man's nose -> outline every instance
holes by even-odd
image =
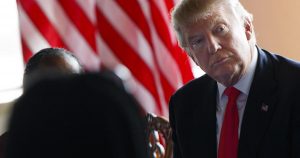
[[[218,39],[212,36],[211,36],[209,37],[208,38],[208,43],[207,41],[208,46],[208,50],[209,54],[213,54],[217,52],[221,47],[221,46]]]

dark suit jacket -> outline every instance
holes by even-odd
[[[238,155],[239,158],[300,158],[300,64],[296,62],[268,52],[258,48],[258,61],[245,109],[241,127],[241,131],[239,140]],[[217,150],[216,129],[217,125],[216,116],[216,106],[217,84],[213,79],[206,75],[192,81],[177,91],[172,97],[170,101],[170,122],[173,130],[174,148],[174,158],[217,158]]]

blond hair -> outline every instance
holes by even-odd
[[[240,16],[241,20],[243,23],[248,20],[252,23],[253,19],[252,14],[249,13],[242,5],[239,1],[240,0],[181,0],[173,9],[171,12],[171,21],[174,29],[177,35],[177,38],[180,46],[184,49],[186,48],[186,43],[183,37],[182,27],[192,24],[196,22],[201,18],[207,16],[211,14],[211,10],[213,10],[215,5],[214,4],[228,5],[232,7],[237,15]],[[254,33],[253,31],[253,35],[252,40],[254,44],[256,42]]]

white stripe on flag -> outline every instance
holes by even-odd
[[[18,5],[19,17],[19,21],[21,26],[22,24],[22,27],[20,27],[21,31],[21,34],[24,39],[24,41],[27,45],[31,51],[35,53],[41,49],[46,48],[51,46],[48,43],[40,33],[28,17],[26,13],[23,9],[21,5]]]
[[[124,80],[126,88],[134,95],[145,111],[155,113],[157,114],[160,113],[156,106],[156,104],[155,100],[152,96],[147,89],[145,89],[143,85],[138,82],[132,75],[133,74],[127,73],[126,76],[127,74],[126,78],[121,76],[125,76],[121,74],[117,74]],[[98,37],[97,40],[100,52],[102,52],[100,55],[104,65],[111,69],[115,71],[120,68],[123,67],[121,63],[114,55],[114,54],[106,44],[101,37]],[[123,73],[125,72],[121,72],[119,73]]]
[[[48,0],[46,4],[44,0],[36,0],[36,1],[39,5],[60,35],[63,40],[72,52],[81,60],[83,65],[90,70],[99,70],[100,60],[101,59],[97,58],[96,54],[88,44],[83,37],[63,11],[62,7],[56,2],[58,1]]]
[[[150,112],[160,115],[168,116],[168,107],[167,103],[170,96],[174,91],[180,87],[192,77],[190,68],[187,61],[180,61],[181,57],[188,59],[182,54],[173,54],[178,53],[177,42],[175,35],[171,28],[169,18],[168,10],[173,0],[159,0],[155,1],[141,0],[133,0],[133,5],[128,5],[127,2],[112,0],[75,0],[71,1],[63,0],[59,1],[53,0],[18,0],[21,33],[24,46],[28,46],[31,52],[25,51],[28,59],[30,52],[34,53],[45,47],[58,46],[64,46],[74,53],[87,70],[98,70],[101,64],[113,70],[124,79],[125,85],[128,89],[136,98],[146,112]],[[143,11],[138,15],[131,12],[131,8]],[[82,17],[82,19],[71,16],[78,12],[78,17]],[[44,14],[46,19],[40,19]],[[182,66],[183,62],[188,64]],[[77,8],[76,12],[73,8]],[[99,30],[103,28],[107,30]],[[106,32],[109,30],[113,32]]]

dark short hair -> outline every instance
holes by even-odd
[[[23,89],[26,90],[30,87],[37,81],[41,79],[47,78],[51,78],[59,76],[63,76],[69,74],[73,74],[82,73],[83,69],[80,63],[76,57],[70,52],[65,49],[61,48],[46,48],[41,50],[32,56],[29,60],[25,67],[23,79]],[[66,66],[65,65],[65,61],[67,64],[67,60],[75,63],[77,67],[78,64],[78,68],[74,68],[73,65],[69,65],[72,67]]]
[[[24,75],[25,75],[29,74],[33,72],[37,69],[38,69],[40,64],[41,64],[42,59],[46,57],[69,57],[74,59],[80,64],[77,58],[69,51],[63,48],[44,48],[39,51],[30,58],[27,63],[24,71]]]

